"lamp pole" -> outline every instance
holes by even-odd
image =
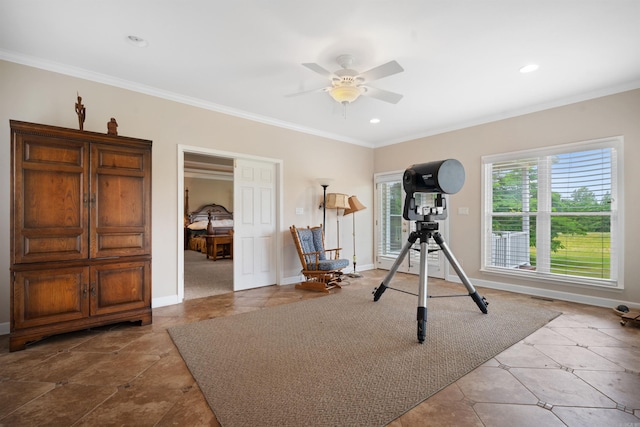
[[[326,224],[326,197],[328,184],[320,184],[323,188],[323,220],[322,227],[323,235],[325,230]]]

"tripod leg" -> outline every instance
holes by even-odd
[[[419,343],[423,343],[425,339],[426,335],[427,307],[427,302],[428,296],[427,291],[428,277],[427,270],[428,266],[427,262],[428,244],[427,239],[421,239],[420,275],[420,279],[418,297],[419,301],[417,311],[417,336]]]
[[[455,257],[442,237],[440,233],[433,233],[433,238],[440,247],[461,280],[467,289],[470,295],[481,311],[485,314],[487,313],[487,306],[488,304],[484,298],[480,296],[473,286]]]
[[[375,288],[374,301],[378,301],[381,296],[387,288],[388,283],[390,282],[395,275],[400,265],[404,260],[412,245],[414,244],[418,237],[418,235],[416,232],[412,232],[409,236],[407,241],[401,251],[399,256],[396,259],[391,268],[381,283],[378,288]]]

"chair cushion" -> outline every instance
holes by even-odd
[[[326,260],[326,255],[324,250],[323,241],[323,237],[322,235],[323,231],[322,227],[312,227],[311,230],[313,237],[313,243],[316,251],[320,252],[319,255],[319,260]]]
[[[312,230],[307,228],[308,229],[297,229],[298,235],[303,253],[312,253],[316,251]],[[315,254],[313,255],[305,255],[305,260],[308,265],[316,262],[316,258]]]
[[[315,269],[323,271],[330,271],[347,267],[349,264],[349,260],[345,259],[338,259],[334,260],[322,260],[318,262],[317,269],[315,263],[309,263],[309,269],[315,270]]]

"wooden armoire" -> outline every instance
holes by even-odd
[[[10,240],[11,288],[10,351],[23,350],[26,344],[51,335],[119,322],[132,321],[145,325],[152,322],[151,296],[151,141],[11,120],[11,219]]]

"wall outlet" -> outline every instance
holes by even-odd
[[[467,207],[459,207],[458,210],[458,215],[469,215],[469,208]]]
[[[303,215],[304,213],[304,208],[300,207],[297,207],[296,210],[296,215]]]

